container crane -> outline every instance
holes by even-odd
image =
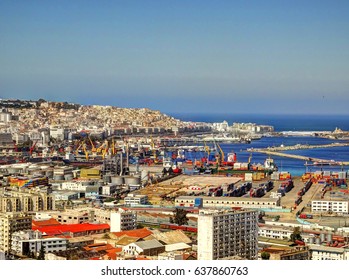
[[[81,141],[76,149],[75,154],[78,155],[79,155],[79,151],[80,149],[83,145],[84,141]]]
[[[106,143],[104,150],[102,152],[102,158],[104,159],[109,149],[109,144],[107,140]]]
[[[96,147],[95,147],[93,142],[89,135],[88,134],[88,138],[91,145],[91,151],[93,154],[96,153]]]
[[[115,142],[113,137],[112,140],[112,155],[115,155]]]
[[[225,159],[225,155],[220,145],[218,143],[216,144],[219,150],[219,154],[218,152],[219,158],[219,163],[222,164],[220,165],[225,164],[224,157]]]
[[[83,146],[83,150],[85,154],[86,160],[89,160],[89,156],[88,152],[86,148],[86,143],[83,143],[82,148]]]

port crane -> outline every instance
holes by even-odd
[[[91,145],[91,150],[92,154],[96,154],[97,149],[96,148],[89,134],[88,137],[88,138]]]
[[[218,148],[218,155],[219,163],[220,165],[224,165],[226,164],[224,160],[225,159],[225,155],[221,147],[217,142],[216,144]]]

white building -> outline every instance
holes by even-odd
[[[62,128],[50,127],[50,137],[51,137],[59,141],[62,141],[67,139],[68,137],[68,132],[70,132],[66,129]]]
[[[63,251],[67,250],[68,240],[64,238],[59,238],[55,237],[49,238],[42,238],[42,233],[39,231],[28,230],[24,231],[20,231],[12,234],[12,242],[11,251],[18,255],[28,255],[30,252],[37,256],[39,253],[42,247],[44,247],[44,253],[51,253],[56,252]]]
[[[137,217],[135,212],[130,211],[119,208],[118,211],[110,213],[110,232],[117,232],[136,229],[136,221]]]
[[[158,255],[158,260],[183,260],[183,252],[165,252]]]
[[[313,200],[311,203],[311,211],[314,213],[332,213],[330,212],[337,213],[342,213],[346,214],[349,213],[348,210],[348,201],[340,200]]]
[[[54,191],[52,194],[54,197],[56,201],[62,201],[75,200],[79,199],[79,194],[78,192],[66,191]]]
[[[276,227],[262,226],[264,227],[259,227],[258,234],[258,236],[262,237],[278,239],[284,240],[285,239],[290,239],[292,232],[293,234],[293,230],[292,228],[288,228]]]
[[[257,221],[258,215],[258,211],[235,211],[227,210],[223,211],[215,210],[203,210],[199,212],[198,219],[198,260],[213,260],[225,258],[227,257],[238,256],[249,259],[257,259],[258,251],[258,226]]]
[[[105,195],[111,195],[117,192],[120,188],[121,187],[111,184],[103,186],[102,187],[102,194]]]
[[[155,256],[157,256],[165,251],[165,246],[157,240],[155,239],[151,239],[153,240],[140,241],[132,243],[129,244],[123,247],[123,252],[125,255],[134,256],[136,257],[140,255]]]
[[[213,126],[213,129],[219,132],[226,132],[228,130],[229,126],[228,122],[226,121],[221,122],[223,123],[213,123],[212,128]]]
[[[148,203],[148,196],[146,195],[137,195],[130,193],[132,194],[127,194],[129,195],[124,198],[124,204],[129,206],[144,205]]]
[[[72,181],[62,182],[59,188],[61,190],[65,190],[76,191],[85,192],[87,187],[90,186],[94,186],[94,183],[90,181],[87,181],[80,180],[76,181]]]
[[[11,121],[12,119],[12,113],[10,112],[5,111],[7,110],[3,110],[0,114],[0,122],[5,123],[7,123]]]
[[[340,248],[311,244],[313,245],[309,245],[309,247],[311,254],[311,260],[349,260],[349,249],[347,248]]]

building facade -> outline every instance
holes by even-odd
[[[11,249],[12,253],[18,255],[27,256],[32,253],[36,256],[38,256],[41,249],[43,247],[45,253],[51,253],[63,251],[67,250],[68,240],[64,238],[50,237],[52,238],[42,238],[42,233],[39,231],[27,230],[25,231],[21,231],[13,233],[12,238],[12,244]]]
[[[309,246],[311,254],[311,260],[349,260],[349,249],[347,248],[339,248],[313,244]]]
[[[12,236],[14,232],[24,230],[31,229],[32,226],[31,221],[32,223],[32,218],[28,215],[21,213],[0,213],[0,251],[3,252],[11,252]]]
[[[44,192],[28,191],[21,190],[23,191],[12,191],[5,194],[0,195],[0,212],[4,213],[9,212],[33,212],[40,211],[55,210],[55,200],[53,195]]]
[[[132,230],[137,228],[136,222],[137,220],[137,216],[135,212],[130,211],[119,208],[118,211],[112,212],[110,214],[110,231],[113,232],[118,232],[128,230]]]
[[[311,211],[314,213],[339,213],[348,214],[348,201],[342,200],[313,200],[311,203]]]
[[[146,195],[140,195],[130,194],[124,198],[124,204],[129,206],[146,205],[148,202],[148,196]]]
[[[229,208],[233,207],[250,208],[255,208],[259,209],[264,208],[280,208],[280,198],[255,198],[233,197],[202,197],[184,196],[180,196],[175,199],[175,206],[186,207],[194,207],[196,199],[202,198],[202,206],[205,208]]]
[[[228,210],[224,211],[214,210],[203,210],[199,212],[198,221],[198,260],[214,260],[234,256],[239,256],[248,259],[257,259],[258,255],[258,226],[257,222],[258,216],[258,211],[234,211]]]

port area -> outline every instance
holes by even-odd
[[[179,175],[170,179],[157,183],[149,185],[143,188],[136,191],[135,194],[147,195],[149,202],[153,205],[157,205],[170,207],[174,207],[174,201],[176,197],[183,195],[201,196],[205,196],[208,192],[209,188],[218,186],[236,184],[242,180],[239,178],[235,177],[204,175]]]
[[[349,195],[341,190],[340,188],[332,187],[331,191],[324,192],[324,183],[313,182],[306,192],[301,195],[300,194],[308,181],[297,176],[292,178],[293,188],[280,197],[280,207],[272,209],[258,209],[264,212],[264,221],[274,221],[285,224],[289,223],[302,225],[299,221],[299,215],[303,213],[311,214],[311,219],[307,219],[308,223],[315,224],[319,226],[338,228],[340,226],[344,226],[345,220],[342,215],[339,223],[338,215],[333,213],[312,213],[311,208],[311,201],[321,199],[324,193],[323,199],[334,199],[339,193],[342,199],[348,199]],[[232,185],[239,186],[250,183],[238,177],[231,177],[220,175],[187,175],[181,174],[161,182],[149,185],[136,191],[135,194],[147,195],[152,208],[153,207],[162,207],[169,210],[175,208],[175,198],[182,196],[187,196],[204,198],[209,196],[210,190],[221,187],[223,191],[219,196],[224,200],[227,187]],[[273,180],[269,177],[256,181],[250,182],[252,185],[252,189],[258,189],[261,185],[265,185],[269,182],[273,182],[273,188],[268,190],[261,196],[252,198],[249,192],[239,197],[246,199],[252,199],[256,201],[276,197],[280,186],[288,180]],[[297,206],[296,201],[301,197],[299,204]]]

